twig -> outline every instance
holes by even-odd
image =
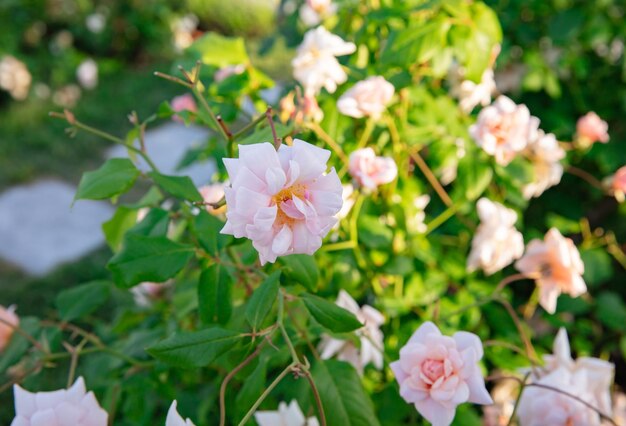
[[[291,363],[281,372],[262,394],[253,405],[246,414],[243,419],[239,422],[238,426],[244,426],[256,411],[258,407],[269,394],[282,380],[285,376],[291,372],[297,367],[298,363]]]
[[[311,374],[307,369],[302,372],[307,379],[311,387],[317,407],[317,409],[320,419],[321,426],[326,426],[326,419],[324,410],[323,405],[321,401],[320,395]]]
[[[1,323],[9,327],[32,343],[33,346],[45,354],[50,352],[38,341],[31,335],[24,330],[18,325],[12,323],[0,317],[0,323]]]
[[[509,420],[507,423],[507,426],[512,426],[514,420],[517,412],[522,395],[524,390],[527,385],[527,381],[530,375],[530,372],[525,375],[523,381],[522,379],[521,384],[519,392],[514,405],[513,411]]]
[[[582,179],[589,183],[591,185],[603,192],[605,191],[605,188],[601,182],[589,173],[579,168],[572,166],[568,166],[565,170],[569,173]]]
[[[224,379],[221,385],[220,390],[219,396],[220,412],[220,426],[224,426],[226,419],[225,394],[227,386],[230,381],[236,374],[250,363],[254,359],[259,355],[268,339],[264,339],[257,347],[256,350],[245,359],[230,372]]]
[[[273,119],[272,115],[273,115],[272,107],[270,106],[269,106],[266,111],[265,115],[271,129],[275,149],[277,150],[281,147],[282,141],[278,138]]]
[[[429,167],[417,151],[409,151],[409,155],[420,169],[435,191],[447,207],[451,207],[454,203]]]
[[[246,125],[235,133],[234,132],[233,139],[233,140],[237,140],[246,133],[257,125],[262,121],[266,119],[266,115],[262,114],[255,119],[251,121]]]
[[[523,328],[521,321],[513,308],[510,303],[506,300],[500,297],[496,297],[494,300],[501,304],[505,308],[509,314],[515,325],[525,346],[527,353],[528,357],[532,364],[536,365],[538,357],[531,342],[529,338],[526,334]]]
[[[192,85],[176,77],[166,74],[156,71],[158,72],[154,72],[154,75],[160,78],[162,78],[180,85],[184,86],[188,88],[192,88]]]
[[[532,274],[518,273],[505,278],[499,283],[493,293],[499,293],[508,285],[514,282],[527,279],[538,279],[538,274]]]

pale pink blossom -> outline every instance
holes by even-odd
[[[98,67],[97,62],[90,58],[83,61],[78,67],[76,71],[77,80],[83,88],[88,89],[94,89],[98,84]]]
[[[481,341],[475,334],[461,331],[456,333],[451,337],[442,335],[438,328],[431,322],[424,322],[400,351],[400,359],[390,365],[400,386],[400,395],[409,403],[414,404],[419,413],[435,426],[447,426],[452,423],[458,405],[467,402],[478,404],[493,404],[492,400],[486,389],[480,368],[478,364],[484,354]]]
[[[202,186],[198,190],[202,197],[204,202],[207,203],[205,207],[207,211],[212,214],[219,214],[223,210],[221,207],[217,209],[210,205],[211,204],[219,203],[223,199],[225,195],[224,189],[225,189],[226,184],[219,182],[211,184]]]
[[[539,302],[547,312],[554,313],[556,309],[557,299],[562,292],[575,298],[588,291],[582,276],[584,269],[584,265],[576,247],[571,239],[563,237],[557,229],[553,228],[546,233],[543,241],[536,239],[530,241],[526,248],[524,256],[516,262],[515,267],[522,273],[535,276],[536,283],[539,288]]]
[[[541,426],[552,425],[575,426],[600,426],[600,418],[598,413],[581,402],[563,393],[542,387],[528,386],[524,389],[520,399],[517,413],[520,426]],[[586,372],[580,371],[573,373],[565,368],[560,367],[546,375],[534,383],[557,389],[579,398],[593,405],[593,398],[588,389],[589,377]]]
[[[618,426],[626,426],[626,394],[620,391],[615,393],[613,399],[613,403],[614,413],[613,418]],[[613,424],[607,421],[602,423],[602,426],[612,426]]]
[[[453,85],[451,95],[459,99],[459,105],[462,111],[468,113],[472,111],[477,105],[486,106],[491,103],[492,95],[496,90],[496,86],[494,78],[494,72],[491,68],[487,68],[484,72],[479,83],[469,80],[458,81],[459,79],[453,79]]]
[[[233,65],[226,66],[221,68],[215,72],[214,77],[215,82],[219,83],[223,81],[227,78],[234,75],[238,75],[242,74],[245,70],[245,65],[241,64]]]
[[[545,190],[559,183],[563,174],[563,167],[560,162],[566,155],[564,150],[560,147],[558,142],[553,134],[546,134],[541,130],[539,130],[535,139],[530,142],[526,150],[526,155],[530,160],[533,166],[534,177],[532,182],[527,183],[522,189],[523,196],[527,199],[540,196]]]
[[[15,306],[11,306],[7,309],[0,305],[0,326],[0,354],[7,347],[13,334],[15,330],[14,327],[19,326],[19,319],[15,312]]]
[[[493,104],[481,110],[476,123],[470,127],[469,131],[471,136],[484,151],[495,157],[497,163],[501,165],[507,165],[522,151],[526,148],[527,144],[536,137],[539,121],[536,117],[531,116],[528,108],[524,105],[516,105],[512,100],[505,96],[499,96]]]
[[[23,100],[27,98],[32,81],[32,77],[26,65],[21,61],[10,55],[5,55],[0,60],[0,89],[7,91],[16,100]]]
[[[356,118],[369,117],[376,119],[380,118],[386,107],[391,101],[395,90],[393,85],[380,76],[374,76],[361,81],[356,84],[342,95],[337,102],[337,108],[342,114]]]
[[[427,194],[423,194],[413,199],[413,206],[415,209],[416,213],[412,215],[407,214],[407,228],[413,232],[422,234],[426,232],[428,228],[425,223],[426,215],[425,210],[426,206],[430,203],[430,196]]]
[[[94,395],[90,390],[87,394],[83,378],[79,377],[70,388],[49,392],[42,392],[32,393],[23,389],[18,385],[14,385],[15,412],[16,416],[10,426],[107,426],[108,415],[100,406]]]
[[[611,189],[616,199],[620,202],[624,202],[626,198],[626,166],[623,166],[615,172],[615,174],[611,177],[609,179]]]
[[[323,119],[324,115],[323,111],[320,107],[315,97],[312,93],[307,93],[303,96],[298,96],[297,100],[297,104],[294,102],[295,94],[291,92],[281,99],[279,104],[280,108],[280,117],[282,122],[286,122],[291,119],[297,124],[301,124],[304,122],[319,122]]]
[[[377,156],[372,148],[368,147],[351,152],[349,159],[349,172],[358,184],[363,187],[370,190],[374,190],[380,185],[386,184],[391,182],[397,177],[397,166],[395,162],[392,158],[388,157]]]
[[[177,402],[178,401],[174,400],[171,405],[169,409],[167,414],[165,426],[195,426],[193,422],[189,418],[185,419],[178,413],[177,408]]]
[[[295,138],[293,146],[282,145],[277,152],[271,143],[263,143],[239,146],[240,157],[236,159],[226,158],[224,162],[232,183],[225,190],[227,209],[227,221],[221,233],[231,234],[238,238],[245,237],[251,239],[254,247],[259,252],[261,263],[274,262],[278,256],[293,254],[312,254],[321,247],[322,240],[337,221],[335,215],[340,211],[342,204],[342,186],[334,168],[326,174],[330,152]]]
[[[364,367],[371,362],[379,371],[383,366],[383,340],[384,336],[380,328],[384,321],[384,317],[381,312],[368,305],[359,306],[355,300],[345,291],[341,290],[336,301],[336,304],[354,314],[357,318],[365,326],[355,332],[360,341],[360,348],[356,346],[351,340],[338,339],[327,335],[323,336],[319,349],[320,350],[322,359],[328,359],[335,356],[340,360],[345,361],[354,366],[356,370],[362,374]]]
[[[319,24],[325,19],[335,14],[337,10],[337,5],[332,2],[332,0],[308,0],[301,6],[299,14],[301,20],[308,28]]]
[[[516,400],[519,389],[519,383],[513,380],[500,380],[494,387],[491,393],[494,403],[493,405],[485,406],[483,408],[483,426],[509,426],[509,420],[513,414]]]
[[[192,112],[197,112],[197,106],[195,100],[191,94],[187,93],[179,96],[174,97],[171,102],[171,106],[174,111],[177,112],[187,111]],[[183,121],[181,117],[177,115],[173,115],[172,119],[179,122]]]
[[[495,202],[490,201],[486,198],[481,198],[477,203],[477,210],[481,222],[477,229],[472,242],[472,248],[467,261],[467,268],[470,272],[481,268],[486,275],[490,275],[502,269],[523,255],[524,243],[522,234],[514,227],[518,217],[515,211]]]
[[[357,50],[354,43],[346,42],[336,35],[330,33],[322,26],[307,32],[302,43],[298,48],[296,57],[292,61],[294,72],[294,78],[303,85],[306,94],[313,95],[318,94],[323,87],[330,93],[335,93],[337,85],[345,83],[347,75],[335,57],[351,54]]]
[[[543,356],[544,365],[540,367],[530,368],[524,371],[531,373],[530,378],[532,381],[537,382],[547,375],[561,368],[566,370],[573,375],[581,373],[584,373],[586,377],[586,384],[585,388],[588,395],[588,401],[601,412],[608,416],[612,416],[611,395],[611,388],[614,376],[615,368],[614,364],[598,358],[588,357],[580,357],[573,359],[571,355],[571,351],[568,336],[565,328],[560,328],[554,341],[553,348],[553,354]]]
[[[342,187],[342,199],[343,203],[340,210],[336,216],[339,221],[347,217],[355,203],[355,200],[353,196],[354,192],[354,188],[352,184],[344,184]],[[335,225],[338,226],[339,222]]]
[[[302,412],[296,400],[292,400],[288,406],[285,402],[280,402],[277,411],[257,411],[254,415],[255,419],[259,426],[319,426],[318,420],[314,417],[306,418]]]
[[[576,131],[577,137],[583,145],[590,145],[596,142],[606,143],[609,141],[608,124],[603,120],[594,112],[589,112],[585,115],[577,120]]]

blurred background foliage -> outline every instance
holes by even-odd
[[[290,82],[289,62],[304,30],[293,13],[299,4],[291,1],[213,0],[162,1],[0,0],[0,60],[9,54],[23,63],[32,77],[24,100],[0,89],[0,190],[46,175],[73,180],[99,164],[106,143],[88,135],[69,141],[63,131],[65,125],[49,120],[46,112],[69,106],[84,121],[120,136],[132,129],[125,116],[135,109],[143,119],[181,90],[150,75],[155,69],[172,70],[172,63],[189,64],[199,56],[193,49],[182,51],[207,31],[246,37],[247,56],[257,69],[218,86],[215,93],[236,106],[235,94],[243,85],[256,100],[267,76]],[[626,57],[623,50],[626,39],[626,5],[620,0],[583,1],[557,0],[487,0],[502,26],[502,51],[496,62],[498,89],[527,106],[542,122],[541,127],[567,142],[573,135],[577,118],[593,110],[609,123],[611,143],[595,145],[575,162],[600,180],[626,163]],[[319,254],[324,294],[331,297],[342,287],[366,302],[372,293],[360,283],[370,281],[379,302],[391,316],[412,315],[415,321],[402,323],[392,318],[387,330],[400,330],[388,343],[389,357],[395,357],[404,336],[410,334],[421,316],[430,317],[436,308],[444,315],[490,294],[494,286],[478,273],[465,277],[465,257],[459,255],[458,246],[467,246],[472,236],[459,220],[451,219],[435,231],[441,243],[433,244],[426,238],[403,241],[401,231],[377,219],[392,210],[398,217],[412,214],[412,199],[425,188],[408,186],[396,188],[404,202],[382,208],[366,201],[358,227],[368,251],[368,261],[378,269],[369,276],[360,273],[352,256]],[[617,363],[617,384],[626,387],[626,272],[604,246],[606,240],[626,241],[626,208],[577,177],[566,173],[560,185],[531,201],[520,226],[527,242],[554,225],[577,242],[586,266],[585,278],[591,293],[577,300],[561,296],[557,315],[537,314],[530,320],[538,348],[550,349],[556,326],[567,326],[576,353],[599,355]],[[409,87],[417,109],[409,112],[415,143],[428,147],[428,161],[439,176],[456,155],[458,138],[466,139],[469,122],[447,95],[444,78],[452,58],[445,50],[402,51],[402,46],[413,50],[411,40],[403,44],[403,35],[394,34],[393,51],[375,63],[397,87]],[[101,266],[111,253],[106,248],[77,265],[62,268],[47,278],[31,279],[7,265],[0,265],[0,304],[20,303],[20,314],[42,314],[40,306],[50,304],[59,288],[107,277]],[[139,324],[143,326],[122,343],[128,348],[154,341],[164,330],[150,328],[150,323],[165,324],[172,314],[178,318],[196,307],[188,302],[195,291],[192,283],[182,283],[172,306],[153,313],[132,312],[129,294],[116,289],[110,303],[97,314],[110,320],[113,307],[117,306],[115,327],[94,320],[87,324],[105,335],[121,335]],[[133,376],[122,408],[130,424],[149,424],[151,416],[164,414],[145,390],[180,400],[181,412],[191,410],[200,390],[204,403],[194,412],[209,412],[218,392],[212,388],[187,388],[184,395],[172,385],[151,389],[161,370]],[[519,338],[504,309],[492,303],[450,319],[449,327],[477,330],[482,337],[517,342]],[[412,414],[391,385],[377,390],[376,371],[366,375],[366,386],[376,397],[382,423],[392,425]],[[390,32],[377,33],[383,22],[389,30],[404,18],[404,6],[417,9],[442,2],[409,1],[394,14],[369,17],[360,30],[382,35],[368,46],[372,52],[384,45]],[[327,113],[323,125],[338,142],[355,145],[345,118],[334,112],[330,97],[319,101]],[[431,63],[432,69],[424,78],[441,84],[413,85],[402,62],[414,54]],[[491,367],[510,369],[524,365],[524,359],[492,346],[485,352]],[[97,62],[98,84],[94,89],[81,84],[76,70],[87,58]],[[458,167],[476,166],[475,176],[483,175],[485,155],[468,146],[470,153]],[[534,287],[519,285],[510,290],[516,306],[526,304]],[[83,368],[87,371],[114,369],[111,360],[93,356]],[[520,211],[526,204],[513,187],[501,197]],[[429,123],[444,124],[447,133],[420,134],[420,128]],[[467,197],[477,182],[460,182],[454,199]],[[390,247],[409,245],[411,257],[389,256]],[[434,199],[426,213],[436,218],[446,207]],[[54,370],[37,377],[38,387],[57,380]],[[469,407],[462,407],[466,424],[476,424],[476,415]],[[335,23],[348,34],[358,16]],[[423,20],[429,34],[438,34],[438,21]],[[446,2],[445,12],[451,20],[458,10],[454,1]],[[386,132],[374,131],[372,140],[385,144]],[[453,47],[455,32],[450,30],[442,44]],[[108,389],[102,405],[117,397],[115,389]],[[175,381],[186,381],[191,372],[179,371]],[[358,1],[345,1],[345,7],[356,12]],[[105,378],[90,385],[96,390],[106,384]],[[207,76],[220,66],[219,61],[208,66]],[[0,394],[0,406],[4,407],[10,395]],[[367,54],[363,58],[359,68],[368,69]],[[399,287],[405,296],[401,301],[395,295]],[[272,359],[268,365],[278,365],[285,360]],[[251,247],[243,243],[243,254]]]

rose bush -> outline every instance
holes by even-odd
[[[623,194],[623,173],[601,175],[584,169],[588,152],[613,144],[580,144],[582,136],[606,142],[605,134],[574,131],[577,114],[570,115],[569,133],[549,126],[537,110],[498,93],[496,57],[504,40],[496,14],[482,2],[387,2],[306,2],[291,18],[306,20],[289,29],[321,24],[302,33],[289,71],[280,74],[279,96],[270,102],[264,90],[276,83],[254,65],[243,40],[209,33],[195,41],[180,60],[180,73],[156,73],[167,84],[178,84],[188,94],[163,103],[155,115],[142,120],[132,115],[133,130],[124,137],[98,132],[68,110],[51,114],[67,122],[73,132],[93,132],[128,148],[129,158],[111,158],[99,169],[84,173],[75,198],[113,201],[118,210],[102,227],[113,255],[107,265],[111,279],[74,286],[57,295],[53,314],[2,321],[9,343],[0,356],[0,370],[13,382],[41,391],[62,387],[64,382],[40,380],[59,371],[71,383],[77,374],[85,377],[114,424],[264,424],[311,425],[481,424],[482,404],[491,420],[525,426],[542,423],[593,425],[611,421],[610,396],[615,364],[621,364],[615,343],[599,348],[577,342],[576,353],[588,355],[573,360],[564,330],[558,334],[553,356],[542,356],[558,327],[567,325],[573,333],[622,332],[621,298],[598,290],[626,260],[619,238],[610,228],[593,226],[580,207],[564,215],[558,203],[570,193],[560,188],[571,176],[614,210]],[[198,189],[189,177],[165,175],[151,159],[143,137],[146,127],[156,120],[172,119],[212,129],[204,145],[184,158],[187,163],[213,160],[218,168],[212,182]],[[495,397],[495,390],[507,381],[516,383],[515,394]],[[598,324],[588,321],[589,311],[598,316]],[[16,403],[16,420],[23,409]]]

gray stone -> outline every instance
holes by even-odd
[[[216,171],[216,166],[214,161],[194,164],[181,170],[176,169],[188,150],[202,144],[209,135],[209,130],[196,126],[186,126],[181,123],[171,122],[146,132],[145,141],[147,153],[163,174],[174,175],[187,175],[199,186],[210,182],[213,175]],[[116,145],[109,150],[107,154],[108,158],[128,156],[127,149],[120,145]],[[141,159],[137,166],[144,171],[148,171],[150,167]]]
[[[30,184],[11,188],[0,195],[0,256],[8,261],[17,265],[32,275],[43,275],[51,271],[59,264],[79,259],[91,251],[101,246],[104,241],[101,224],[110,218],[114,210],[107,202],[91,201],[78,201],[72,206],[76,188],[63,182],[52,180],[44,180]]]

